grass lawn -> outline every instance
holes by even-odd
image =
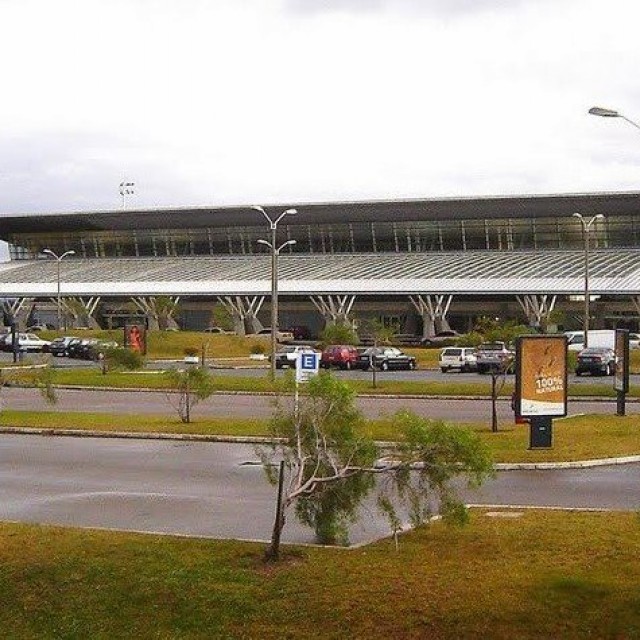
[[[493,638],[629,638],[640,637],[640,522],[636,514],[525,511],[520,517],[490,517],[476,510],[467,528],[452,528],[439,522],[401,537],[398,551],[389,539],[356,550],[286,547],[283,563],[267,568],[260,560],[265,545],[9,524],[0,525],[0,627],[4,638],[260,638]]]
[[[623,416],[583,416],[554,421],[553,450],[528,450],[530,428],[526,425],[501,424],[499,433],[492,433],[488,425],[479,423],[464,425],[476,431],[489,447],[496,462],[544,462],[585,460],[621,456],[640,455],[640,415]],[[24,412],[7,409],[0,413],[0,426],[51,429],[97,430],[108,432],[124,431],[138,433],[178,433],[214,436],[268,436],[268,420],[252,419],[209,418],[205,419],[196,418],[189,424],[184,424],[176,417],[74,413],[63,413],[52,411]],[[366,434],[376,440],[393,441],[397,436],[389,420],[377,420],[366,423]]]

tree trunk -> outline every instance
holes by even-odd
[[[491,388],[492,406],[492,432],[498,432],[497,411],[497,382],[498,372],[491,370],[491,378],[492,384]]]
[[[268,562],[275,562],[279,560],[280,556],[280,547],[281,535],[285,522],[282,495],[284,482],[284,461],[280,461],[276,510],[271,541],[265,552],[264,559]]]

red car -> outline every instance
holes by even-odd
[[[349,345],[329,345],[322,351],[320,362],[320,366],[327,369],[333,367],[349,370],[356,367],[359,354],[355,346]]]

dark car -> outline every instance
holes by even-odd
[[[80,339],[74,336],[66,336],[62,337],[58,337],[53,339],[48,347],[46,351],[56,357],[61,357],[69,355],[68,347],[71,342]]]
[[[412,356],[406,354],[399,349],[392,347],[370,347],[361,352],[358,359],[358,367],[366,370],[372,368],[376,368],[385,371],[395,369],[399,369],[412,370],[416,368],[416,359]]]
[[[329,368],[334,367],[349,370],[357,367],[359,354],[357,348],[351,345],[328,345],[323,351],[321,355],[320,364],[321,368]]]
[[[101,359],[109,350],[117,348],[119,346],[117,342],[113,341],[107,341],[95,340],[97,341],[92,341],[85,345],[81,350],[81,359],[97,361]]]
[[[83,353],[88,345],[96,339],[88,338],[85,339],[77,338],[70,341],[67,346],[67,354],[70,358],[79,359],[83,358]]]
[[[462,337],[461,334],[453,330],[444,330],[446,331],[441,331],[432,336],[423,339],[421,342],[423,346],[432,347],[436,346],[439,347],[454,345],[458,339]]]
[[[616,358],[614,350],[606,347],[593,347],[584,349],[578,353],[577,362],[575,372],[577,376],[587,373],[594,375],[614,375],[616,367]]]

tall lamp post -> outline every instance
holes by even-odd
[[[58,330],[62,329],[61,312],[61,263],[64,258],[71,255],[75,255],[75,251],[71,250],[67,251],[60,255],[49,249],[43,249],[42,253],[52,256],[57,261],[57,320]]]
[[[119,186],[119,192],[121,196],[122,200],[122,209],[124,210],[126,207],[126,196],[135,194],[134,188],[136,183],[127,181],[122,181]]]
[[[576,212],[571,215],[580,220],[583,229],[584,245],[584,318],[583,322],[584,338],[584,348],[588,347],[588,336],[590,316],[590,303],[589,280],[589,253],[590,249],[589,242],[589,235],[591,227],[595,225],[596,221],[605,219],[603,214],[596,214],[587,220],[581,214]]]
[[[287,215],[293,215],[297,214],[297,210],[292,208],[284,211],[276,218],[271,218],[262,206],[252,206],[251,208],[261,213],[269,223],[271,234],[271,241],[259,240],[258,242],[269,247],[271,251],[271,364],[270,373],[272,381],[275,379],[276,369],[275,357],[278,325],[278,281],[277,264],[279,253],[284,247],[293,245],[296,241],[288,241],[279,247],[277,247],[277,226],[281,219]]]
[[[636,128],[640,130],[640,125],[615,110],[605,108],[597,107],[593,107],[589,109],[588,113],[592,115],[609,118],[619,118],[627,122]]]

